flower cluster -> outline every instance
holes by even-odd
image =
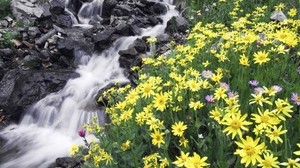
[[[131,68],[139,72],[139,79],[135,88],[128,86],[108,89],[102,96],[109,100],[105,111],[109,115],[111,122],[106,124],[103,129],[97,124],[87,126],[89,132],[93,132],[100,141],[91,144],[87,155],[85,156],[86,164],[99,166],[103,164],[107,167],[208,167],[246,167],[250,166],[267,167],[273,167],[299,165],[299,138],[295,136],[300,133],[298,128],[300,124],[299,109],[300,103],[299,63],[300,59],[297,52],[300,48],[300,21],[294,18],[297,12],[293,7],[289,12],[290,17],[280,21],[273,21],[263,12],[267,10],[284,10],[285,6],[279,3],[276,7],[259,6],[249,13],[244,14],[240,7],[244,1],[239,0],[232,2],[222,1],[212,6],[225,6],[229,4],[233,6],[232,11],[229,13],[231,24],[212,22],[207,23],[199,22],[192,28],[185,44],[177,45],[168,56],[152,56],[143,59],[143,69]],[[154,37],[147,42],[155,44]],[[206,12],[213,12],[213,9]],[[103,100],[100,96],[99,101]]]

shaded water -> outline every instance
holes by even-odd
[[[173,6],[169,5],[173,1],[165,0],[164,2],[169,8],[168,13],[162,16],[163,24],[143,29],[141,36],[122,37],[117,40],[109,49],[100,54],[93,54],[88,60],[84,59],[76,70],[80,75],[78,78],[70,79],[62,90],[58,92],[50,94],[33,105],[26,113],[18,125],[11,125],[0,132],[0,136],[7,139],[7,144],[1,149],[0,156],[0,168],[45,168],[55,161],[56,158],[61,157],[68,156],[70,146],[74,143],[83,144],[82,139],[78,138],[77,132],[79,128],[93,117],[98,117],[99,123],[104,122],[104,112],[100,111],[93,103],[98,90],[110,83],[118,82],[119,83],[128,82],[128,80],[124,75],[123,70],[119,65],[119,58],[118,51],[127,49],[129,45],[133,43],[135,39],[145,36],[156,36],[163,33],[167,22],[173,15],[178,15]],[[79,23],[87,24],[90,18],[101,16],[101,9],[103,0],[93,0],[92,2],[84,4],[79,12]]]

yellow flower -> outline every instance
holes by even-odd
[[[228,135],[232,134],[232,139],[234,139],[234,137],[238,134],[241,138],[242,136],[242,130],[247,131],[249,129],[244,126],[251,125],[252,123],[244,120],[247,118],[247,114],[244,114],[242,117],[239,111],[238,113],[234,113],[231,115],[225,115],[222,123],[223,125],[227,125],[227,126],[223,131],[223,132],[227,132],[227,136]]]
[[[267,154],[263,154],[264,158],[263,160],[260,160],[258,166],[264,168],[279,168],[279,162],[277,161],[278,157],[274,157],[272,153],[265,153]]]
[[[276,125],[280,123],[280,120],[277,118],[272,116],[272,113],[268,110],[270,109],[266,109],[263,113],[258,107],[258,114],[250,114],[254,117],[252,118],[250,118],[256,122],[254,123],[258,123],[262,128],[266,128],[272,126],[272,125]]]
[[[131,143],[128,139],[126,142],[122,143],[121,148],[124,152],[125,151],[129,149],[130,147],[130,143]]]
[[[270,142],[275,141],[276,144],[278,144],[278,141],[282,143],[283,143],[283,141],[280,137],[280,135],[284,134],[288,131],[286,130],[280,130],[282,129],[282,125],[277,128],[277,126],[273,126],[271,131],[271,129],[268,129],[266,132],[267,137],[270,138]]]
[[[144,83],[140,85],[140,89],[141,87],[140,91],[142,94],[142,98],[147,98],[153,95],[154,95],[154,93],[153,89],[155,89],[153,82],[146,82],[148,83]]]
[[[214,98],[217,100],[222,99],[220,98],[225,99],[227,97],[226,90],[226,88],[224,87],[220,87],[216,89],[214,93]]]
[[[288,13],[289,16],[293,17],[297,14],[297,10],[295,8],[291,8]]]
[[[264,99],[263,94],[264,93],[260,92],[257,94],[250,94],[253,95],[251,96],[255,98],[251,99],[250,98],[250,103],[249,103],[250,105],[255,103],[256,104],[261,105],[259,106],[263,107],[263,103],[265,103],[271,105],[272,105],[272,101],[271,103],[268,99],[270,98],[265,98]]]
[[[79,146],[77,144],[73,144],[70,149],[70,155],[75,155],[79,150]]]
[[[293,117],[289,114],[293,112],[293,106],[291,105],[290,104],[287,99],[285,100],[279,99],[278,98],[275,102],[276,107],[272,112],[276,113],[281,120],[285,121],[285,117],[282,116],[282,114],[285,116],[289,117]]]
[[[201,83],[197,82],[199,81],[194,80],[191,80],[187,81],[187,87],[193,92],[199,91],[201,87]]]
[[[176,123],[172,125],[172,131],[173,135],[177,136],[182,137],[182,136],[184,132],[187,128],[187,125],[183,125],[185,124],[181,121],[177,122]]]
[[[201,168],[209,166],[209,164],[205,162],[207,159],[207,157],[205,157],[201,158],[198,154],[194,152],[193,155],[193,157],[189,157],[188,160],[185,165],[186,168]]]
[[[161,93],[163,92],[160,93],[155,95],[154,102],[154,107],[159,110],[162,111],[164,111],[166,108],[167,102],[169,98],[169,94],[167,93]]]
[[[148,38],[147,39],[147,43],[151,44],[152,43],[156,43],[157,42],[157,38],[153,36]]]
[[[189,107],[193,109],[194,110],[200,109],[200,108],[204,106],[204,104],[199,101],[193,102],[192,100],[189,104]]]
[[[263,142],[259,144],[260,138],[253,140],[253,138],[249,136],[246,136],[246,140],[241,137],[241,141],[243,142],[236,142],[238,141],[234,142],[238,145],[239,149],[236,150],[234,154],[239,155],[241,158],[241,163],[244,164],[245,162],[246,166],[247,167],[250,163],[253,165],[255,165],[257,161],[261,162],[262,160],[261,156],[260,155],[265,146],[264,142]]]
[[[300,163],[298,163],[300,160],[299,158],[295,159],[293,159],[289,158],[288,161],[289,162],[284,162],[279,164],[282,165],[288,168],[299,168],[300,167]]]
[[[262,64],[267,62],[270,61],[270,58],[268,57],[269,53],[264,51],[259,51],[255,53],[254,54],[254,64],[257,64],[262,65]]]
[[[208,113],[210,113],[210,118],[213,118],[215,121],[220,122],[221,120],[222,115],[220,109],[216,107]]]
[[[188,139],[187,139],[183,137],[182,136],[179,140],[179,145],[185,147],[186,148],[188,144]]]
[[[300,155],[300,150],[298,151],[292,152],[296,155]],[[300,143],[297,143],[297,145],[300,149]]]
[[[151,133],[152,140],[152,144],[155,145],[159,146],[157,147],[160,148],[160,145],[165,143],[163,135],[166,133],[163,133],[158,130],[154,130],[154,133]]]
[[[248,56],[247,58],[244,54],[240,56],[239,63],[240,64],[244,66],[250,66]]]
[[[188,161],[189,157],[189,153],[185,153],[182,151],[179,152],[181,153],[180,157],[176,156],[176,158],[177,160],[172,163],[174,164],[178,167],[182,167],[186,165]]]

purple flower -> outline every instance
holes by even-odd
[[[300,106],[300,95],[299,97],[298,93],[292,93],[291,99],[295,105],[296,104],[298,106]]]
[[[86,130],[82,129],[81,128],[78,132],[79,136],[81,137],[85,137],[86,133]]]
[[[254,90],[254,92],[256,95],[260,93],[264,93],[266,91],[261,87],[256,87]]]
[[[227,91],[231,90],[230,89],[229,85],[227,83],[223,82],[221,82],[220,85],[220,87],[224,87],[226,90]]]
[[[234,91],[231,91],[227,93],[227,94],[229,98],[233,98],[236,97],[237,99],[238,95],[238,92]]]
[[[202,76],[203,77],[207,79],[211,78],[213,73],[211,72],[213,71],[207,70],[203,70],[201,74]]]
[[[214,103],[215,101],[214,100],[214,96],[212,95],[206,95],[205,98],[206,102],[209,103]]]
[[[298,67],[297,71],[300,75],[300,67]]]
[[[278,93],[282,91],[282,87],[278,86],[279,85],[275,85],[271,87],[271,89],[276,91],[276,93]]]
[[[251,85],[249,86],[256,87],[259,85],[259,82],[255,80],[251,80],[247,83]]]

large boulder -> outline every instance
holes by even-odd
[[[18,121],[23,113],[30,105],[44,97],[50,93],[58,91],[63,87],[69,78],[72,78],[78,76],[73,71],[69,70],[45,70],[41,71],[31,70],[26,71],[19,69],[14,69],[16,70],[11,70],[6,73],[0,82],[0,109],[3,110],[10,115],[13,121]]]

